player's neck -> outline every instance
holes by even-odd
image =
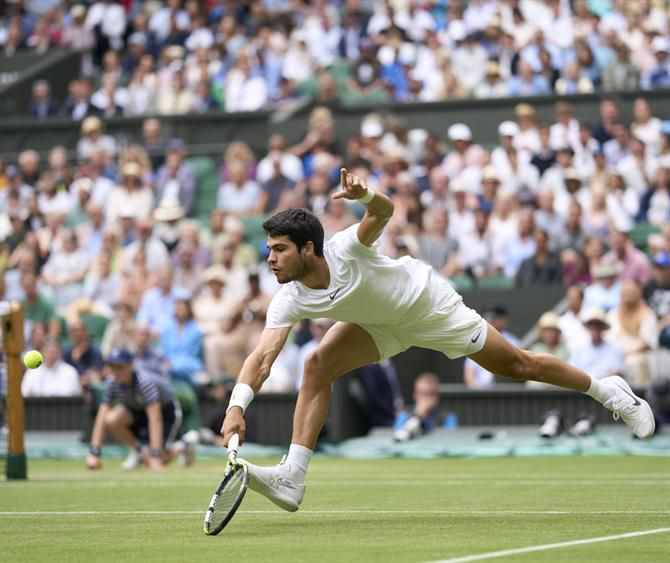
[[[310,289],[327,289],[330,284],[330,272],[328,264],[325,257],[316,257],[309,265],[304,275],[298,278],[298,281]]]

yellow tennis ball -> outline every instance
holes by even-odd
[[[39,351],[35,350],[31,350],[24,355],[23,360],[26,367],[30,369],[34,369],[38,367],[42,364],[43,360],[43,356]]]

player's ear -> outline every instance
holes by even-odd
[[[308,241],[303,247],[302,252],[303,250],[303,256],[306,257],[313,256],[314,254],[314,244],[312,241]]]

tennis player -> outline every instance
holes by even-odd
[[[357,177],[341,169],[341,190],[331,197],[359,201],[368,207],[360,223],[336,234],[324,244],[323,228],[318,219],[306,209],[290,209],[277,213],[263,224],[270,252],[267,260],[276,278],[283,286],[275,296],[268,310],[265,327],[257,347],[246,359],[233,391],[222,431],[225,443],[234,432],[244,436],[244,412],[270,372],[270,368],[286,341],[292,326],[301,319],[326,317],[338,321],[325,335],[317,349],[306,358],[304,376],[295,409],[292,441],[288,454],[278,466],[267,468],[249,464],[250,487],[286,510],[296,511],[305,493],[305,476],[318,435],[327,417],[333,380],[353,369],[391,357],[413,346],[437,350],[452,358],[467,356],[491,372],[518,380],[534,380],[585,393],[613,412],[615,419],[621,418],[639,438],[649,438],[656,427],[649,404],[634,394],[623,378],[613,376],[598,380],[548,354],[523,351],[510,344],[476,312],[463,304],[461,296],[427,264],[409,257],[394,260],[377,252],[375,244],[395,210],[388,196],[371,190]]]

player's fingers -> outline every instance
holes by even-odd
[[[355,183],[355,176],[351,174],[347,174],[347,185],[346,189],[350,192],[353,188]]]
[[[334,193],[331,197],[331,199],[334,200],[345,198],[346,198],[346,192],[342,191]]]
[[[341,184],[343,188],[346,188],[347,183],[347,169],[343,167],[340,171],[340,176]]]

